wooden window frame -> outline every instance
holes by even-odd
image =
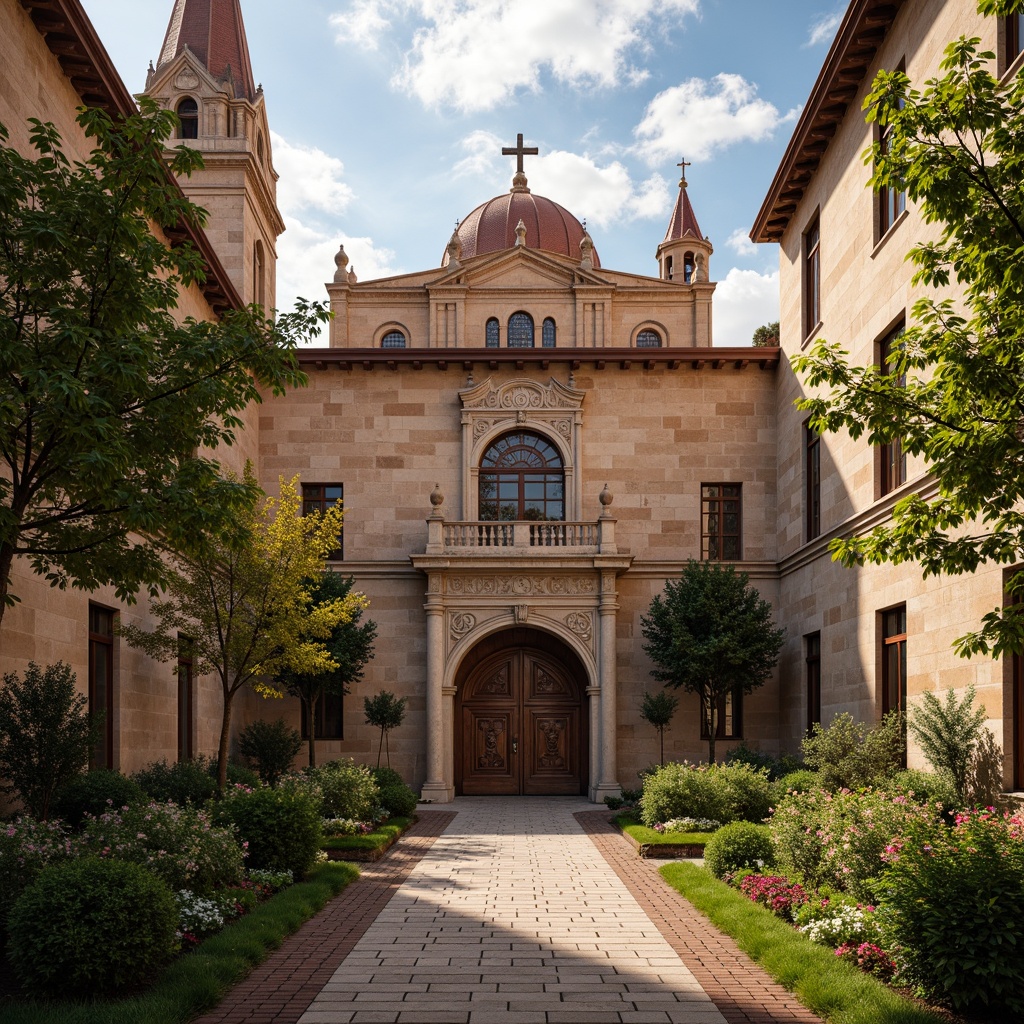
[[[201,104],[194,97],[186,96],[180,99],[175,109],[180,125],[178,132],[178,138],[182,140],[195,140],[199,138],[199,126],[201,111]],[[188,103],[195,105],[195,111],[190,110],[183,113],[181,108]]]
[[[821,300],[820,213],[816,213],[803,235],[803,302],[804,334],[805,338],[813,334],[821,322]]]
[[[804,489],[805,511],[805,535],[808,542],[818,537],[821,532],[821,436],[811,426],[809,420],[803,423],[804,439]]]
[[[701,483],[700,527],[701,531],[701,559],[705,561],[742,561],[743,554],[742,535],[742,484],[734,482]],[[724,508],[710,508],[712,502],[723,503],[729,501],[736,501],[736,531],[725,532],[725,516],[728,511]],[[727,540],[735,540],[735,557],[726,556]],[[710,527],[710,519],[712,515],[717,516],[717,527],[712,531]],[[733,493],[726,493],[726,488],[735,489]],[[715,542],[715,553],[712,555],[712,542]]]
[[[743,685],[737,685],[729,694],[719,699],[715,740],[743,740]],[[701,729],[701,740],[709,740],[709,731],[703,704],[700,711]]]
[[[807,704],[807,733],[811,734],[814,724],[821,724],[821,634],[819,630],[804,636],[805,671]]]
[[[1001,42],[999,49],[1001,60],[1000,74],[1006,74],[1015,64],[1024,52],[1024,11],[1003,16],[1000,22],[999,31]]]
[[[179,762],[192,760],[194,756],[195,698],[194,662],[192,644],[189,638],[179,634],[176,676],[177,684],[177,708],[178,712],[177,755]]]
[[[548,437],[536,430],[517,430],[501,434],[488,445],[481,458],[477,479],[478,515],[483,522],[565,522],[567,505],[565,463],[558,446]],[[528,465],[523,461],[503,464],[505,457],[512,457],[518,451],[534,455],[544,464]],[[502,513],[512,508],[513,501],[516,515],[510,518]],[[553,510],[560,506],[561,515],[547,515],[549,508]],[[499,446],[505,446],[497,456],[491,456]],[[504,493],[514,485],[517,494]],[[489,486],[494,488],[493,493],[484,493]]]
[[[329,694],[322,692],[318,698],[315,711],[316,723],[316,740],[344,740],[344,694]],[[303,740],[309,740],[309,727],[308,716],[305,703],[300,701],[301,711],[300,733]],[[337,706],[331,708],[331,715],[328,714],[328,701],[332,706],[336,700]],[[330,732],[326,731],[329,723],[332,727]]]
[[[906,455],[900,438],[894,438],[890,441],[878,445],[878,496],[883,497],[904,484],[907,479]],[[890,373],[890,361],[893,348],[905,330],[905,321],[902,319],[877,342],[878,364],[881,373],[886,374]],[[901,386],[905,386],[905,377],[900,378]]]
[[[315,512],[326,512],[328,508],[336,504],[344,504],[344,484],[336,482],[331,483],[318,483],[302,484],[302,511],[303,515]],[[340,561],[344,559],[344,526],[342,525],[338,534],[336,547],[327,554],[327,561]],[[328,489],[337,489],[339,493],[337,497],[327,495]]]
[[[115,707],[114,664],[114,632],[117,614],[116,610],[90,602],[88,608],[88,704],[90,716],[94,716],[103,711],[102,731],[90,752],[89,764],[90,770],[111,769],[115,768],[114,749],[114,721]],[[97,665],[98,657],[101,650],[105,651],[105,671],[101,677]],[[109,631],[98,627],[109,621]],[[99,699],[102,691],[102,704]]]

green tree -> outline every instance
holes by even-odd
[[[665,762],[664,751],[664,733],[676,711],[678,704],[678,697],[669,694],[665,689],[654,693],[645,690],[640,707],[640,715],[642,719],[656,728],[659,734],[660,742],[660,762],[663,766]]]
[[[272,722],[258,719],[249,724],[238,737],[238,749],[240,754],[257,773],[264,784],[272,788],[276,786],[281,777],[291,770],[293,762],[301,747],[301,737],[298,731],[290,727],[281,719]]]
[[[22,679],[16,674],[5,674],[0,692],[0,779],[9,780],[0,786],[4,792],[17,792],[30,815],[44,820],[48,819],[52,802],[58,791],[85,769],[96,732],[88,718],[86,697],[76,691],[75,675],[68,665],[59,663],[42,668],[30,662]]]
[[[381,748],[385,745],[390,730],[401,726],[406,714],[406,699],[398,697],[389,691],[382,691],[373,697],[364,698],[364,710],[366,723],[382,730],[378,751],[377,767],[380,768]],[[388,746],[387,751],[387,764],[390,769],[390,755]]]
[[[780,322],[776,321],[765,324],[759,327],[753,332],[752,343],[754,347],[778,346],[780,337]]]
[[[372,656],[378,628],[372,620],[360,623],[364,606],[358,606],[350,618],[336,624],[324,642],[336,667],[315,674],[284,671],[278,678],[278,683],[285,692],[299,699],[305,712],[308,729],[308,760],[310,768],[316,766],[316,706],[323,694],[343,695],[348,693],[351,685],[362,678],[365,665]],[[329,570],[316,579],[308,582],[311,608],[326,602],[346,599],[351,592],[354,580]]]
[[[854,365],[838,345],[822,341],[792,363],[810,388],[831,390],[799,401],[817,432],[846,429],[854,439],[866,434],[872,445],[899,441],[903,450],[925,460],[937,486],[935,496],[909,495],[896,504],[891,520],[865,535],[835,540],[830,549],[845,564],[918,561],[925,575],[970,573],[985,562],[1010,565],[1024,563],[1024,260],[1024,76],[1002,83],[993,75],[994,54],[979,51],[979,40],[962,38],[947,47],[939,76],[916,89],[903,71],[880,71],[865,102],[868,119],[885,131],[885,146],[876,143],[864,156],[875,165],[870,186],[904,191],[925,222],[936,225],[936,239],[916,245],[907,257],[916,267],[913,284],[929,291],[913,304],[911,318],[888,367]],[[955,640],[960,655],[1024,650],[1024,603],[1009,603],[986,614],[978,628]],[[988,0],[979,7],[987,14],[1006,14],[1020,4]],[[1007,587],[1014,597],[1024,596],[1024,572],[1016,571]]]
[[[150,606],[157,623],[153,632],[131,624],[121,629],[126,641],[163,661],[176,660],[181,636],[189,638],[196,672],[214,672],[222,686],[223,710],[218,756],[218,789],[225,787],[233,700],[241,688],[250,685],[267,698],[284,696],[270,681],[286,669],[297,672],[314,672],[335,667],[325,642],[336,625],[350,618],[364,601],[359,594],[311,606],[307,582],[323,572],[326,557],[335,545],[343,518],[339,507],[301,517],[301,501],[294,482],[281,481],[280,499],[254,499],[237,513],[235,532],[226,539],[199,538],[191,548],[168,553],[167,593]],[[246,469],[248,493],[257,491],[250,467]]]
[[[53,125],[31,120],[32,155],[26,156],[7,145],[8,133],[0,124],[0,619],[16,597],[10,589],[13,560],[21,555],[53,585],[92,589],[110,583],[122,600],[132,600],[140,586],[154,587],[165,575],[155,537],[178,540],[223,527],[252,495],[245,482],[224,479],[210,452],[236,438],[242,411],[266,389],[276,392],[306,383],[295,358],[294,346],[330,316],[321,304],[305,304],[274,322],[257,307],[224,311],[216,322],[201,322],[175,313],[180,290],[202,281],[206,272],[201,253],[188,241],[168,246],[161,231],[184,225],[188,231],[200,228],[204,212],[186,200],[162,160],[162,143],[173,134],[177,118],[144,99],[139,114],[116,120],[97,108],[81,110],[77,120],[95,147],[87,161],[72,164]],[[172,174],[185,176],[201,164],[197,151],[180,146],[169,161]]]
[[[947,775],[952,782],[961,807],[966,805],[971,788],[972,769],[983,738],[983,729],[986,716],[983,707],[974,707],[975,691],[972,683],[967,687],[962,702],[958,702],[953,689],[947,690],[944,702],[930,692],[924,692],[908,721],[908,728],[919,744],[927,760],[937,772]]]
[[[667,580],[664,594],[654,597],[647,616],[641,617],[644,649],[656,666],[651,676],[667,685],[698,694],[708,738],[710,763],[714,762],[719,703],[739,688],[746,695],[765,682],[776,664],[786,630],[773,627],[771,605],[761,598],[745,573],[738,572],[730,565],[689,560],[679,580]]]

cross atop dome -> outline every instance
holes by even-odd
[[[535,147],[524,147],[523,133],[518,133],[516,147],[502,147],[502,155],[517,157],[517,170],[513,180],[512,192],[529,192],[523,166],[523,156],[528,155],[539,155],[539,149]]]
[[[685,176],[685,169],[693,164],[687,161],[683,157],[677,165],[681,168],[681,176],[679,184],[680,188],[687,188],[687,182]]]

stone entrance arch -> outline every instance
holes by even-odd
[[[463,660],[457,672],[454,724],[454,777],[456,795],[562,795],[585,794],[588,790],[589,764],[589,724],[586,704],[587,674],[575,653],[563,641],[539,629],[514,628],[498,631],[476,645]]]

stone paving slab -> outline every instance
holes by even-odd
[[[820,1024],[819,1020],[765,974],[642,861],[608,822],[608,814],[577,798],[458,798],[451,811],[420,811],[420,820],[381,862],[363,866],[363,876],[309,922],[197,1024],[570,1024],[783,1024]]]

